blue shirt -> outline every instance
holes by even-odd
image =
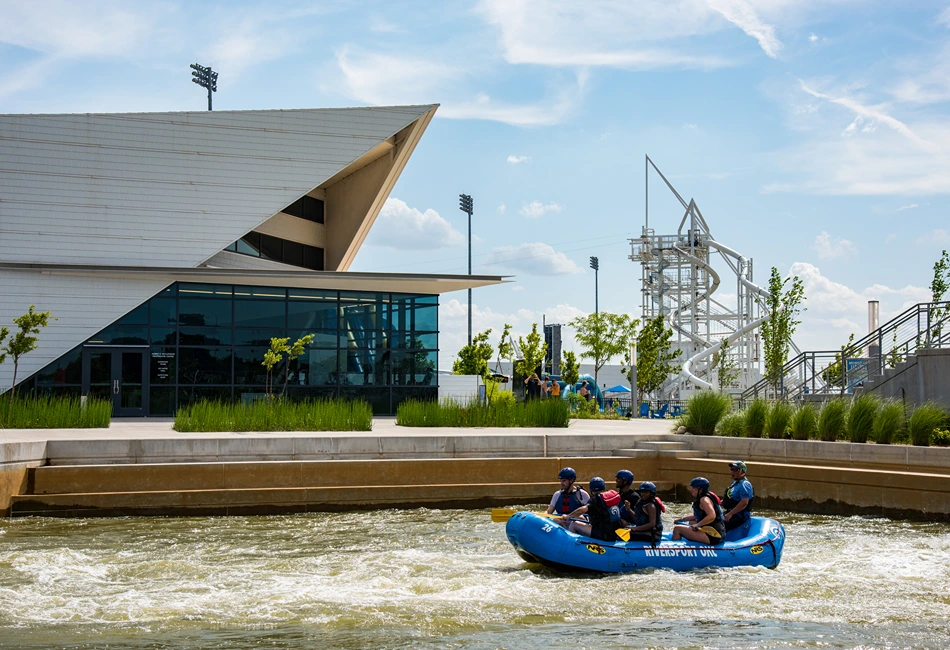
[[[738,502],[744,498],[752,500],[754,493],[751,483],[745,478],[741,478],[733,482],[725,492],[725,497]],[[733,515],[733,518],[739,518],[740,521],[750,517],[750,513],[748,507]]]

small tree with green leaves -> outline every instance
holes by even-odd
[[[273,368],[282,361],[283,355],[290,351],[289,341],[289,337],[281,338],[270,338],[270,348],[265,352],[262,364],[266,369],[265,392],[268,396],[273,396]]]
[[[642,402],[644,395],[652,393],[661,388],[675,368],[670,362],[681,356],[682,350],[671,351],[671,339],[673,331],[665,326],[665,320],[661,314],[654,318],[647,320],[637,338],[637,389],[638,403]]]
[[[14,366],[13,377],[10,395],[10,403],[12,404],[16,389],[16,380],[19,362],[22,356],[38,348],[38,335],[41,328],[48,326],[50,319],[56,320],[49,311],[41,312],[35,312],[35,305],[31,304],[27,313],[13,319],[14,324],[19,328],[9,339],[6,345],[0,351],[0,363],[4,362],[7,355],[11,356]],[[0,333],[0,344],[9,334],[8,328],[1,328]]]
[[[730,354],[728,338],[724,336],[720,348],[713,355],[711,363],[711,367],[717,369],[717,381],[720,392],[724,392],[740,375],[740,370],[735,356]]]
[[[507,360],[513,364],[514,352],[514,347],[512,343],[510,332],[511,332],[512,326],[506,323],[504,327],[497,346],[497,353],[498,363],[496,366],[500,372],[500,360]]]
[[[561,378],[565,383],[569,391],[573,389],[579,380],[579,362],[574,351],[565,351],[563,357],[561,368]]]
[[[783,369],[787,360],[792,338],[800,321],[796,320],[797,315],[803,311],[801,304],[805,298],[803,284],[797,276],[783,279],[776,268],[772,266],[769,284],[769,290],[765,305],[769,316],[762,326],[762,336],[765,365],[765,376],[776,392],[780,392],[783,380]],[[791,280],[791,287],[786,290],[785,286]]]
[[[931,284],[932,298],[932,302],[939,302],[943,300],[950,286],[950,258],[947,251],[943,250],[941,256],[933,267],[933,278]],[[940,339],[941,327],[939,323],[945,315],[945,310],[940,308],[934,308],[931,314],[931,322],[935,324],[932,329],[932,339]]]
[[[287,385],[289,380],[290,368],[290,363],[298,358],[305,352],[306,346],[310,344],[314,338],[314,334],[307,334],[296,341],[285,351],[286,357],[284,372],[284,386],[282,392],[282,396],[286,391]]]
[[[597,384],[600,369],[613,358],[629,351],[631,343],[636,336],[639,319],[631,319],[627,314],[615,314],[607,312],[600,312],[573,319],[568,325],[576,329],[576,339],[583,349],[582,357],[594,360],[594,379]]]
[[[516,364],[515,372],[521,377],[526,378],[536,371],[543,362],[547,349],[547,345],[540,333],[538,332],[537,323],[533,323],[531,332],[526,337],[519,337],[518,344],[522,354],[522,361]]]
[[[488,329],[475,335],[470,345],[463,346],[459,351],[457,359],[453,363],[453,374],[460,375],[477,375],[486,381],[489,375],[489,362],[495,350],[487,340],[492,330]]]

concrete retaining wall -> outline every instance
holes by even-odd
[[[15,495],[22,494],[28,491],[28,468],[39,467],[45,463],[46,451],[46,441],[41,442],[24,442],[0,443],[0,516],[5,516],[9,513],[11,498]]]

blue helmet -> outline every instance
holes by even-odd
[[[696,488],[701,491],[705,490],[708,491],[710,487],[710,483],[709,480],[703,477],[697,477],[692,479],[690,483],[690,487]]]
[[[635,478],[634,473],[629,470],[623,469],[616,473],[616,478],[626,482],[629,486],[632,484]]]
[[[574,469],[570,467],[566,467],[559,471],[558,478],[560,480],[565,479],[572,480],[576,480],[577,475]]]
[[[641,483],[637,491],[649,491],[655,495],[657,491],[656,485],[652,482],[647,481]]]
[[[590,480],[590,484],[589,484],[591,491],[606,491],[606,483],[604,479],[600,477],[595,477]]]

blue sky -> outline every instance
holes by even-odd
[[[474,196],[474,273],[515,275],[515,283],[475,291],[475,330],[512,323],[521,334],[543,318],[560,323],[594,310],[593,276],[587,257],[600,256],[600,309],[639,315],[639,268],[628,260],[627,238],[638,235],[643,221],[643,159],[648,153],[684,196],[695,198],[717,239],[755,260],[756,280],[764,285],[771,265],[805,280],[807,307],[797,340],[802,349],[836,349],[851,332],[866,332],[866,300],[881,299],[883,320],[929,295],[931,267],[950,238],[941,207],[950,187],[950,3],[754,0],[387,2],[149,2],[0,0],[0,113],[202,110],[204,92],[190,82],[189,63],[212,64],[220,73],[215,109],[291,108],[438,103],[442,104],[351,270],[464,273],[466,216],[457,207],[459,192]],[[466,332],[465,293],[442,296],[442,367],[448,367]],[[651,181],[651,227],[673,234],[680,214]]]

